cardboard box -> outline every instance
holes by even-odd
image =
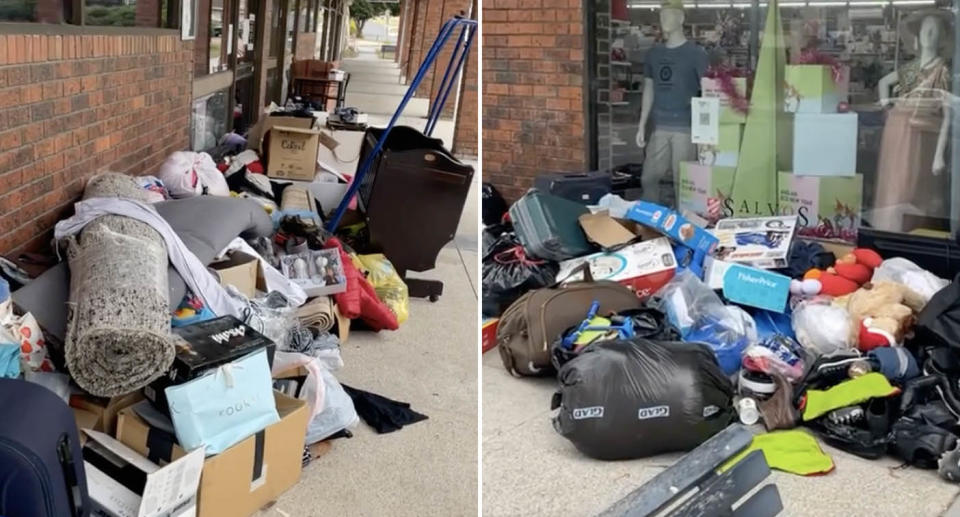
[[[584,214],[579,217],[578,221],[588,240],[603,248],[612,248],[638,240],[647,240],[662,237],[660,233],[633,221],[611,217],[608,210],[600,210],[596,212]]]
[[[88,437],[85,443],[83,455],[88,491],[92,505],[91,515],[117,517],[190,516],[195,514],[196,496],[204,460],[204,449],[200,448],[184,455],[164,466],[160,467],[129,447],[103,433],[91,430],[84,430]]]
[[[70,396],[69,405],[73,408],[87,411],[95,416],[95,423],[85,427],[111,435],[115,433],[116,429],[117,413],[122,409],[144,399],[143,395],[139,390],[125,395],[109,398],[95,397],[91,395],[77,394]]]
[[[350,185],[346,183],[319,181],[313,181],[309,182],[303,181],[290,181],[295,186],[309,190],[320,205],[324,216],[331,214],[336,209],[346,193]]]
[[[718,142],[716,145],[702,144],[697,146],[698,150],[698,160],[700,164],[735,168],[739,159],[739,154],[743,125],[741,124],[721,124],[718,130]]]
[[[481,332],[481,350],[483,354],[495,347],[497,343],[496,339],[496,335],[499,322],[499,318],[488,318],[483,320]]]
[[[737,304],[755,307],[779,313],[784,312],[789,294],[790,278],[781,274],[739,264],[731,264],[724,272],[722,282],[723,295],[729,301]]]
[[[677,186],[677,205],[679,210],[692,212],[709,221],[715,221],[728,214],[724,205],[725,201],[730,199],[736,167],[729,167],[705,165],[694,162],[681,162],[680,167],[679,182]]]
[[[281,116],[269,114],[263,114],[254,126],[249,130],[247,138],[248,147],[259,152],[264,150],[264,145],[269,133],[273,127],[278,126],[293,127],[303,129],[313,129],[316,125],[316,119],[312,118]]]
[[[818,114],[799,113],[794,117],[792,173],[802,175],[833,176],[852,176],[856,173],[857,149],[858,115],[852,112],[848,113]]]
[[[724,93],[719,80],[710,78],[701,78],[701,96],[710,98],[715,97],[720,99],[720,105],[719,124],[741,124],[746,122],[746,113],[740,111],[735,109],[731,106],[729,97]],[[737,91],[742,97],[746,98],[747,83],[746,78],[733,78],[733,84]]]
[[[267,176],[271,178],[312,181],[316,175],[320,131],[287,126],[276,125],[270,130],[267,160]]]
[[[249,299],[254,298],[258,284],[259,272],[259,260],[255,257],[239,251],[230,251],[224,260],[212,263],[208,266],[214,271],[222,286],[232,285]]]
[[[268,363],[271,364],[276,347],[275,343],[235,317],[229,315],[185,326],[173,328],[173,333],[184,340],[177,346],[177,353],[168,372],[145,387],[142,392],[157,408],[166,413],[168,411],[165,390],[168,386],[182,384],[198,377],[211,369],[236,360],[262,349],[266,349]]]
[[[669,240],[665,236],[633,244],[614,252],[602,252],[572,259],[561,262],[557,278],[566,278],[570,281],[583,280],[583,273],[570,276],[572,271],[585,262],[589,263],[590,271],[595,280],[610,280],[618,282],[634,290],[638,296],[644,297],[653,294],[673,278],[677,263]]]
[[[223,452],[205,459],[200,480],[198,499],[198,517],[249,516],[293,486],[299,480],[306,429],[310,414],[305,402],[274,391],[274,397],[281,420]],[[174,436],[151,427],[130,408],[126,408],[119,413],[117,439],[139,453],[163,463],[183,457],[186,452],[176,444]]]
[[[720,260],[744,264],[763,269],[773,269],[786,267],[789,260],[789,254],[798,223],[797,216],[779,216],[777,217],[742,218],[721,219],[711,232],[718,241],[714,257]]]
[[[678,213],[663,206],[641,200],[633,206],[627,213],[627,218],[650,227],[670,237],[674,242],[674,255],[677,260],[677,267],[681,269],[688,269],[699,277],[702,277],[704,259],[717,247],[718,239],[698,225],[694,224]]]
[[[832,67],[825,65],[786,65],[784,72],[784,110],[789,113],[836,113],[838,104],[848,99],[849,81],[849,69],[845,67],[838,82],[834,80]]]
[[[836,240],[855,244],[861,219],[863,176],[859,175],[848,177],[834,177],[802,176],[781,171],[779,178],[779,208],[782,214],[796,214],[798,218],[798,232],[799,236],[821,239]]]

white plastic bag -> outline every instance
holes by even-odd
[[[355,409],[352,399],[345,391],[332,372],[320,366],[319,371],[325,387],[325,401],[323,410],[311,419],[308,425],[304,444],[311,444],[324,439],[341,430],[354,427],[359,421],[359,417]]]
[[[177,198],[191,197],[204,194],[223,196],[229,196],[229,187],[210,155],[206,153],[197,153],[186,151],[179,151],[171,154],[160,167],[158,176],[172,197]]]
[[[707,344],[712,348],[723,371],[729,375],[739,370],[743,352],[748,345],[757,340],[756,324],[751,316],[739,307],[724,305],[718,295],[689,270],[685,270],[678,274],[656,294],[663,299],[664,310],[671,322],[679,329],[684,340],[702,342]]]
[[[849,314],[845,308],[831,304],[829,298],[824,297],[801,301],[793,310],[792,323],[798,342],[816,356],[829,356],[852,348],[849,340],[850,332],[850,319]]]
[[[871,282],[888,281],[899,283],[908,287],[923,297],[925,304],[937,292],[947,286],[950,282],[935,275],[923,269],[911,261],[900,257],[885,260],[875,269]]]

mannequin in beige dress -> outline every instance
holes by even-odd
[[[897,232],[912,230],[904,225],[903,216],[904,212],[935,217],[947,217],[948,177],[943,174],[949,133],[949,95],[950,69],[942,50],[950,28],[945,18],[934,11],[921,17],[917,34],[919,57],[882,78],[878,84],[880,104],[892,107],[887,114],[880,149],[874,206],[878,211],[869,221],[875,228]],[[899,88],[899,96],[891,98],[894,85]]]

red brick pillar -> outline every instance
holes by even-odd
[[[474,158],[478,156],[478,64],[478,47],[480,43],[479,32],[474,38],[473,44],[465,62],[457,114],[455,123],[453,152],[457,155]],[[473,0],[473,12],[475,18],[477,11],[477,0]]]

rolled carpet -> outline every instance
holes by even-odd
[[[333,327],[335,320],[333,301],[329,296],[320,296],[308,301],[298,309],[297,315],[301,325],[315,329],[320,332],[329,332]]]
[[[127,217],[111,215],[98,218],[81,231],[78,238],[68,237],[68,256],[71,276],[65,345],[65,358],[70,374],[80,387],[94,395],[108,397],[122,395],[142,388],[168,370],[174,358],[175,348],[171,339],[168,291],[168,258],[162,237],[148,225]],[[109,173],[92,178],[84,191],[84,197],[117,197],[144,200],[144,193],[131,177]]]

